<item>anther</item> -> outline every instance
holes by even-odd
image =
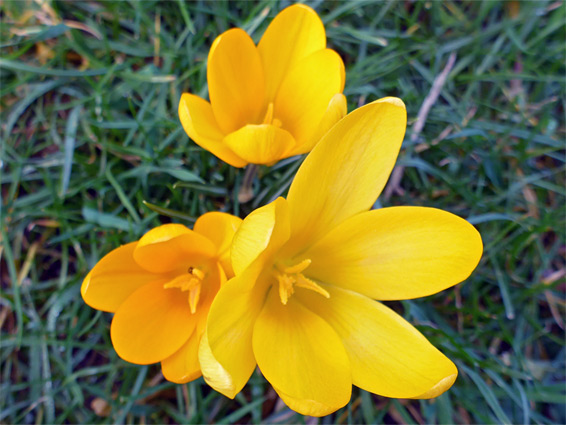
[[[204,272],[197,268],[191,267],[189,273],[197,278],[201,280],[204,279],[205,275]]]
[[[309,259],[304,259],[299,263],[295,265],[283,268],[283,272],[287,274],[291,274],[300,273],[310,266],[310,265],[312,261]]]

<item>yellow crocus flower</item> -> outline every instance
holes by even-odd
[[[188,382],[201,376],[198,358],[198,348],[212,300],[224,282],[233,275],[229,257],[230,244],[241,219],[226,213],[213,212],[202,215],[196,222],[193,231],[180,224],[166,224],[150,230],[139,241],[126,244],[110,252],[97,263],[84,280],[81,289],[82,298],[90,306],[99,310],[115,313],[111,326],[111,339],[117,354],[126,361],[137,364],[161,363],[163,375],[170,381],[178,383]]]
[[[480,234],[467,221],[443,210],[420,207],[392,207],[369,211],[382,190],[394,165],[405,133],[406,113],[403,102],[396,98],[384,98],[353,111],[334,126],[322,139],[302,164],[290,188],[287,199],[280,198],[253,212],[245,219],[234,237],[231,258],[236,277],[222,287],[212,304],[199,352],[204,378],[214,388],[228,397],[234,397],[243,387],[257,365],[265,377],[288,406],[301,414],[319,416],[328,414],[346,405],[350,399],[352,384],[373,393],[393,398],[429,398],[438,396],[454,384],[458,369],[416,329],[398,314],[377,300],[404,300],[433,294],[465,280],[478,264],[483,249]]]
[[[310,151],[325,132],[347,113],[346,98],[342,95],[345,79],[344,63],[335,51],[326,48],[326,34],[322,22],[314,10],[302,4],[295,4],[285,9],[277,15],[268,27],[257,46],[246,32],[238,28],[230,29],[216,38],[209,52],[207,74],[210,103],[199,97],[189,93],[183,93],[179,106],[179,116],[186,133],[198,144],[232,166],[242,167],[249,163],[270,164],[284,158]]]

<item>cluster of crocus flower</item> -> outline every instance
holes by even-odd
[[[94,308],[115,313],[111,328],[112,341],[119,357],[136,364],[161,363],[164,376],[172,382],[188,382],[202,375],[211,387],[232,399],[242,389],[257,366],[282,399],[292,409],[304,415],[323,416],[348,404],[353,385],[378,395],[399,398],[433,398],[447,390],[457,378],[457,368],[412,325],[380,301],[411,299],[437,293],[466,279],[478,264],[483,249],[480,235],[470,223],[446,211],[421,207],[393,207],[371,210],[393,168],[405,134],[407,112],[400,98],[379,99],[346,115],[342,91],[344,80],[343,64],[332,51],[325,49],[324,28],[313,10],[300,4],[285,9],[269,26],[257,48],[242,30],[231,30],[221,35],[210,49],[208,74],[211,103],[185,93],[178,108],[184,128],[196,142],[235,167],[251,162],[264,164],[313,149],[297,172],[287,196],[255,210],[243,220],[217,211],[200,216],[192,230],[177,224],[167,224],[149,231],[137,242],[124,245],[104,257],[87,276],[81,289],[84,300]],[[292,105],[293,93],[301,89],[301,73],[322,66],[328,58],[333,81],[318,98],[310,93]]]

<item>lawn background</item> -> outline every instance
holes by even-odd
[[[325,23],[329,43],[346,61],[346,93],[350,110],[383,96],[399,96],[407,104],[409,127],[397,165],[405,168],[398,188],[375,205],[421,205],[445,209],[468,219],[481,232],[485,247],[481,263],[467,282],[425,299],[390,303],[457,364],[460,374],[453,388],[433,401],[390,400],[354,388],[351,403],[334,414],[317,420],[288,411],[258,371],[234,401],[209,389],[201,379],[183,386],[164,382],[158,366],[135,366],[118,359],[108,338],[111,315],[95,311],[81,302],[79,285],[88,271],[103,255],[123,243],[135,240],[151,227],[172,221],[190,225],[204,211],[221,210],[243,216],[286,192],[303,157],[290,158],[270,167],[260,167],[250,187],[244,182],[245,172],[226,165],[188,139],[178,121],[177,108],[181,93],[187,91],[206,97],[206,57],[214,37],[233,26],[243,27],[257,43],[267,24],[288,2],[123,1],[125,2],[2,1],[0,78],[2,142],[1,147],[1,282],[0,423],[525,423],[565,423],[565,164],[565,4],[560,1],[509,2],[443,1],[414,2],[310,1]],[[414,132],[417,114],[453,53],[456,59],[419,135]],[[246,203],[237,199],[251,190],[252,198]]]

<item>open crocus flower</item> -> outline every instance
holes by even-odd
[[[115,313],[111,326],[111,339],[117,354],[126,361],[137,364],[161,363],[163,374],[170,382],[183,383],[196,379],[201,375],[198,359],[198,348],[208,312],[213,299],[220,287],[233,274],[229,259],[230,244],[241,219],[225,213],[211,212],[203,215],[196,222],[193,231],[180,224],[165,224],[149,231],[139,241],[127,244],[112,251],[101,259],[89,273],[82,284],[81,293],[85,302],[95,309]]]
[[[417,330],[398,314],[377,300],[404,300],[434,294],[467,278],[479,262],[482,251],[481,237],[472,225],[457,216],[437,209],[420,207],[392,207],[368,211],[383,188],[396,160],[405,132],[406,112],[401,99],[385,98],[360,108],[346,116],[327,133],[302,164],[291,186],[287,199],[280,198],[253,212],[245,219],[234,237],[231,258],[236,277],[223,286],[212,304],[199,352],[204,377],[210,385],[228,397],[234,397],[248,380],[256,365],[288,406],[301,414],[319,416],[331,413],[349,402],[352,384],[373,393],[393,398],[430,398],[440,395],[453,384],[457,375],[457,368]]]
[[[326,48],[326,38],[324,26],[315,11],[300,3],[287,8],[277,15],[268,27],[257,47],[246,32],[238,28],[230,29],[216,38],[209,52],[207,74],[210,103],[192,94],[183,93],[179,106],[179,116],[185,131],[196,143],[232,166],[242,167],[249,163],[270,164],[287,157],[309,152],[325,132],[347,113],[346,98],[342,94],[345,78],[344,64],[336,52]]]

